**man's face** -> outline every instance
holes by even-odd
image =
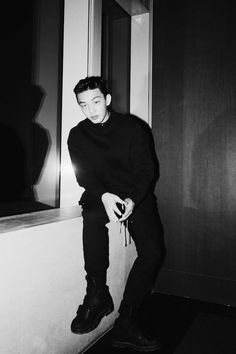
[[[105,98],[104,96],[100,90],[101,89],[95,88],[97,89],[88,90],[78,94],[77,96],[77,100],[81,109],[84,114],[92,123],[96,124],[105,122],[109,117],[109,114],[107,108],[109,105],[111,101],[111,96],[108,94]]]

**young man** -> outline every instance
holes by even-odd
[[[79,81],[73,90],[79,105],[86,118],[71,130],[68,139],[68,146],[76,177],[79,185],[85,188],[80,201],[83,209],[83,243],[85,267],[87,284],[87,291],[82,305],[78,307],[77,315],[72,322],[71,327],[72,332],[78,334],[90,332],[97,327],[103,317],[113,311],[114,305],[106,281],[107,270],[109,265],[108,232],[106,225],[109,221],[118,222],[127,222],[127,227],[136,247],[137,257],[132,267],[126,284],[122,302],[119,308],[119,316],[114,325],[113,345],[119,347],[130,347],[137,350],[153,351],[160,347],[159,341],[148,337],[137,323],[135,313],[152,289],[161,263],[162,256],[160,242],[162,234],[162,228],[151,187],[155,178],[155,168],[146,133],[136,119],[122,115],[108,108],[111,102],[111,97],[107,90],[104,82],[100,77],[92,76]]]

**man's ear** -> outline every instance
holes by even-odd
[[[109,106],[111,102],[111,96],[112,95],[108,94],[106,96],[106,105]]]

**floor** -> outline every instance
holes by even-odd
[[[159,336],[162,343],[162,349],[152,353],[165,354],[236,354],[236,308],[203,302],[193,300],[169,295],[154,293],[147,300],[140,312],[140,318],[144,324],[148,326],[151,332]],[[90,348],[86,352],[86,354],[104,353],[113,354],[135,354],[134,350],[112,348],[110,341],[111,337],[111,332],[109,332]]]

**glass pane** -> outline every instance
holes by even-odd
[[[0,185],[0,216],[12,215],[53,208],[59,205],[59,153],[61,85],[62,45],[63,0],[31,0],[33,1],[17,2],[4,5],[4,13],[8,20],[1,22],[1,32],[0,30],[2,52],[1,75],[1,106],[2,110],[0,121],[0,156],[1,162]]]

